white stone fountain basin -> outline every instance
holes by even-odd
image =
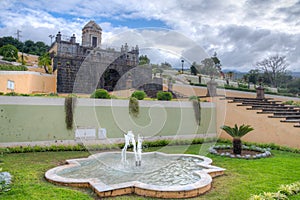
[[[143,153],[142,166],[135,166],[134,153],[127,152],[127,163],[121,163],[121,152],[102,152],[104,153],[93,154],[87,158],[67,160],[68,165],[58,166],[46,172],[45,177],[48,181],[59,184],[81,187],[91,187],[100,197],[104,197],[135,193],[139,195],[163,198],[185,198],[197,196],[206,192],[211,188],[212,177],[222,175],[225,169],[210,165],[213,161],[207,157],[187,154],[167,154],[156,152]]]

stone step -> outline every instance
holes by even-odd
[[[231,100],[232,102],[241,103],[255,104],[258,103],[275,103],[277,102],[269,101],[255,100],[251,101],[247,100]]]
[[[284,120],[280,120],[280,122],[293,123],[300,123],[300,119],[288,119]]]
[[[270,108],[256,107],[253,107],[249,108],[245,108],[248,110],[257,110],[268,111],[272,111],[272,113],[274,112],[283,111],[281,112],[290,111],[294,111],[293,109],[285,108]]]
[[[267,103],[262,104],[260,103],[243,103],[241,104],[237,104],[237,106],[248,106],[263,107],[270,107],[268,106],[277,107],[284,107],[279,104]]]
[[[269,104],[274,105],[274,104],[277,105],[284,105],[282,104],[277,104],[281,101],[277,102],[279,101],[259,101],[255,102],[243,101],[242,104],[251,104],[266,105],[271,105]]]
[[[288,111],[299,111],[296,109],[284,107],[279,107],[281,108],[261,108],[261,110],[266,111],[273,111],[275,112],[280,111],[278,112],[283,111],[281,112]]]
[[[257,112],[257,114],[275,114],[275,113],[279,115],[282,115],[286,113],[293,115],[293,114],[298,115],[299,111],[298,113],[298,110],[288,109],[259,109],[247,108],[247,110],[262,110],[261,112]]]
[[[300,111],[296,110],[292,110],[294,111],[282,111],[274,112],[274,115],[300,115]]]
[[[288,106],[280,104],[269,104],[267,105],[252,105],[252,107],[258,107],[262,108],[260,107],[265,108],[285,108],[289,109],[298,108],[294,106]]]
[[[300,124],[295,124],[297,125],[293,125],[295,126],[293,127],[300,128]]]
[[[271,111],[260,111],[262,112],[257,112],[257,114],[273,114],[275,112]]]
[[[281,118],[292,119],[290,118],[296,119],[294,118],[298,119],[299,118],[300,120],[300,115],[275,115],[271,116],[267,116],[270,118]]]
[[[286,119],[300,119],[300,115],[294,115],[292,116],[287,116]]]

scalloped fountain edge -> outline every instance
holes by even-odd
[[[50,182],[61,185],[79,187],[91,187],[96,194],[100,197],[109,197],[135,193],[136,195],[146,196],[160,198],[186,198],[198,196],[205,193],[211,189],[212,178],[224,174],[225,169],[211,165],[212,161],[211,159],[203,156],[187,154],[167,154],[159,152],[155,152],[143,153],[143,155],[148,154],[158,154],[162,156],[169,156],[192,157],[199,158],[203,160],[203,162],[196,164],[203,168],[202,170],[194,172],[201,177],[200,181],[182,186],[161,186],[144,183],[137,181],[133,181],[115,184],[111,185],[107,185],[97,178],[81,179],[68,178],[57,175],[60,171],[70,168],[75,167],[80,165],[79,161],[94,159],[96,158],[98,154],[103,154],[120,153],[118,152],[101,152],[103,153],[94,154],[86,158],[74,159],[67,160],[68,164],[61,166],[56,167],[49,170],[45,173],[45,178]]]

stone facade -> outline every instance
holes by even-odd
[[[89,94],[98,88],[103,88],[109,91],[127,89],[126,86],[127,78],[131,77],[133,88],[141,88],[146,83],[152,82],[152,73],[151,68],[143,66],[138,66],[139,60],[139,50],[138,46],[129,48],[126,42],[120,49],[120,51],[110,48],[104,49],[101,48],[101,44],[102,28],[93,21],[88,22],[82,30],[82,45],[76,42],[76,38],[74,34],[69,40],[62,39],[62,35],[59,31],[54,42],[51,47],[50,52],[53,58],[53,69],[57,71],[57,93],[82,93]]]

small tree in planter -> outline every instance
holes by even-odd
[[[239,127],[238,127],[236,123],[234,127],[227,126],[225,125],[220,128],[222,129],[231,136],[233,137],[233,153],[236,154],[241,154],[242,150],[242,144],[241,137],[242,137],[253,130],[255,130],[249,125],[244,125],[244,124]]]

